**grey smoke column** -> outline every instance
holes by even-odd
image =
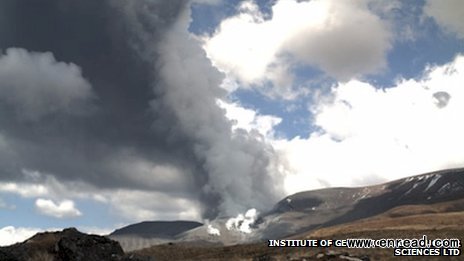
[[[231,124],[225,117],[225,112],[216,105],[216,99],[226,95],[218,86],[223,76],[212,67],[199,45],[188,33],[189,5],[188,1],[172,1],[145,0],[129,1],[117,0],[95,1],[47,0],[43,1],[5,0],[0,3],[0,47],[5,55],[5,48],[16,47],[30,55],[48,52],[53,55],[51,66],[77,68],[82,81],[92,87],[85,94],[76,97],[90,97],[83,104],[92,109],[84,113],[70,113],[56,109],[35,121],[25,121],[18,116],[17,110],[25,105],[6,103],[0,98],[0,130],[13,154],[0,158],[0,180],[18,180],[20,168],[28,168],[51,174],[63,181],[79,180],[104,188],[128,188],[159,191],[177,196],[198,198],[203,204],[205,217],[212,218],[220,214],[234,214],[251,207],[264,208],[273,204],[280,196],[281,181],[274,165],[275,155],[271,146],[262,141],[262,137],[242,131],[231,133]],[[126,166],[140,166],[139,162],[146,162],[150,166],[163,166],[163,171],[144,173]],[[1,91],[12,86],[3,86],[0,78],[0,95],[8,95]],[[15,99],[17,104],[25,99]]]
[[[274,153],[272,147],[262,141],[262,137],[242,131],[231,133],[231,123],[225,118],[224,111],[217,106],[216,99],[223,97],[224,92],[218,87],[222,77],[206,57],[199,44],[186,33],[190,14],[186,9],[178,21],[163,39],[158,47],[160,58],[158,64],[160,69],[158,73],[166,90],[164,101],[170,106],[178,118],[181,129],[194,141],[193,150],[198,162],[202,162],[202,173],[207,173],[207,184],[202,188],[207,197],[211,193],[220,195],[221,203],[221,210],[229,211],[229,214],[234,214],[238,211],[243,211],[245,207],[270,207],[280,194],[279,188],[281,184],[278,174],[277,169],[273,167]]]

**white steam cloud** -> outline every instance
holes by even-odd
[[[236,218],[231,218],[227,220],[225,225],[228,230],[234,230],[242,232],[248,234],[252,232],[252,230],[251,226],[256,220],[258,216],[258,211],[253,208],[248,210],[245,214],[240,214],[235,217]]]
[[[215,227],[210,224],[208,224],[207,228],[207,232],[209,235],[216,236],[220,236],[221,234],[219,229]]]

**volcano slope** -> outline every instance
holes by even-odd
[[[330,239],[369,238],[377,239],[386,238],[420,238],[425,234],[429,239],[442,238],[453,238],[464,240],[464,199],[452,201],[426,205],[406,205],[394,208],[379,215],[342,224],[317,229],[287,237],[287,239]],[[381,249],[327,248],[290,248],[274,247],[270,248],[266,242],[249,244],[241,244],[230,246],[215,246],[203,247],[182,242],[154,246],[133,252],[138,255],[153,257],[157,260],[296,260],[399,260],[393,256],[393,249]],[[417,257],[401,257],[401,260],[417,260]],[[443,257],[428,257],[427,260],[443,260]],[[449,257],[448,260],[462,260],[461,257]]]
[[[378,215],[396,207],[408,205],[425,205],[456,200],[464,199],[464,169],[450,169],[414,176],[378,185],[353,188],[332,188],[302,192],[289,196],[277,203],[274,209],[264,214],[259,221],[265,224],[260,231],[262,239],[278,238],[316,229],[354,221]]]
[[[268,248],[265,240],[288,238],[294,239],[321,238],[339,239],[354,238],[421,238],[423,234],[430,238],[454,238],[463,239],[464,231],[464,169],[451,169],[419,175],[373,186],[354,188],[332,188],[298,193],[287,197],[277,203],[273,209],[260,217],[251,236],[258,243],[238,244],[227,246],[200,246],[185,240],[181,240],[136,251],[136,253],[155,257],[159,260],[194,260],[198,259],[205,260],[235,259],[240,260],[298,260],[304,258],[343,258],[344,253],[350,258],[368,257],[372,260],[393,258],[393,249],[344,249],[296,248]]]

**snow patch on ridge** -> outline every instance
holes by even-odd
[[[436,175],[435,175],[431,181],[430,181],[428,185],[424,191],[425,192],[429,190],[441,177],[442,176],[438,174]]]

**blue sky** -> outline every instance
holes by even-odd
[[[254,173],[248,167],[247,157],[259,159],[265,151],[270,163],[255,177],[268,178],[276,186],[275,199],[299,191],[334,186],[353,186],[368,185],[434,170],[464,166],[464,127],[459,117],[464,108],[464,5],[462,1],[341,1],[325,0],[299,1],[293,0],[261,1],[197,1],[191,2],[154,45],[148,39],[148,44],[135,46],[149,58],[153,47],[166,65],[158,75],[171,87],[160,92],[166,95],[167,107],[178,121],[167,128],[184,130],[161,138],[173,147],[192,143],[194,159],[178,160],[184,155],[173,149],[166,153],[148,149],[150,142],[130,143],[139,139],[129,137],[113,148],[115,152],[78,168],[83,176],[56,173],[69,169],[66,164],[40,163],[41,158],[14,162],[19,170],[14,179],[7,173],[0,175],[0,244],[4,245],[24,239],[37,231],[74,226],[88,232],[107,233],[121,226],[144,220],[190,219],[203,221],[205,208],[209,208],[208,191],[219,191],[218,213],[232,215],[261,203],[260,192],[252,192]],[[0,104],[22,111],[34,110],[28,114],[20,114],[17,123],[32,126],[60,110],[72,115],[87,115],[80,106],[89,104],[102,93],[98,73],[89,73],[84,59],[71,59],[50,47],[51,57],[43,50],[28,48],[19,44],[4,44],[0,41]],[[39,66],[50,66],[46,79],[53,78],[55,70],[61,70],[60,85],[69,86],[69,90],[31,89],[18,91],[1,82],[12,82],[13,59],[24,59]],[[42,143],[31,136],[15,136],[7,132],[16,127],[4,122],[0,126],[0,156],[8,160],[28,155],[23,148],[41,148]],[[58,95],[77,103],[56,103],[59,108],[42,107],[42,103],[28,103],[27,93],[46,101]],[[75,144],[59,142],[70,137],[78,139],[81,134],[77,130],[73,135],[59,136],[49,144]],[[192,180],[205,178],[194,173],[203,166],[207,174],[207,185]],[[231,178],[231,166],[240,167],[243,174]],[[215,105],[202,118],[202,103]],[[77,160],[82,156],[79,147],[69,153]],[[227,130],[211,134],[205,124],[215,130]],[[114,183],[99,180],[106,174]],[[241,191],[253,200],[245,203]],[[67,116],[55,116],[66,124]],[[32,72],[25,67],[19,76]],[[183,71],[182,75],[172,77],[174,71]],[[138,102],[127,102],[135,108]],[[12,47],[23,48],[8,51]]]

